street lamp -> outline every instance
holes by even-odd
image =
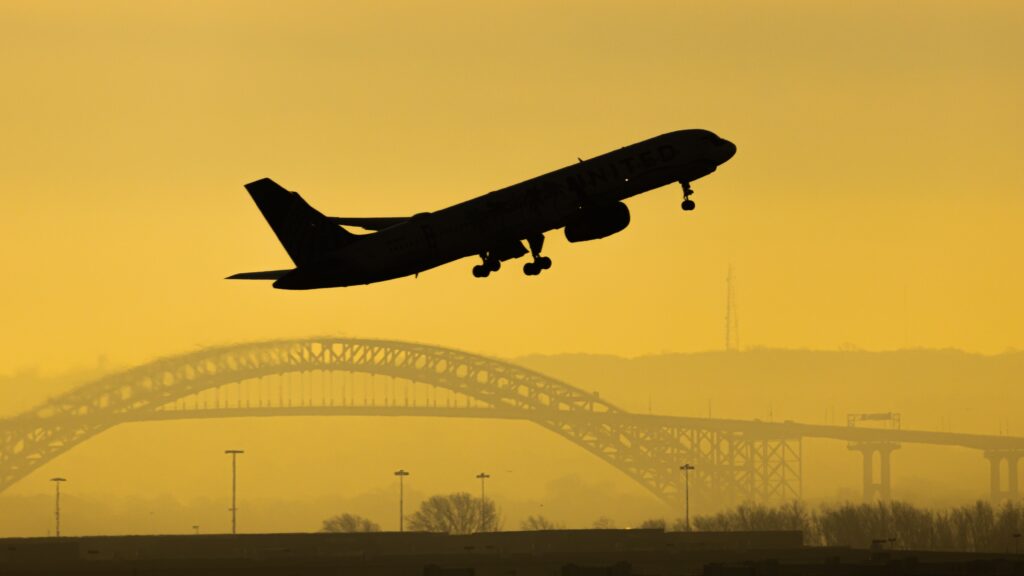
[[[56,537],[60,538],[60,484],[66,481],[66,479],[62,477],[55,477],[50,479],[50,481],[54,482],[56,491],[55,514],[56,533]]]
[[[685,524],[687,533],[691,531],[690,521],[689,500],[689,484],[688,480],[689,472],[696,468],[692,465],[687,463],[679,467],[684,473],[685,497]]]
[[[399,477],[400,483],[400,509],[399,507],[400,533],[404,531],[404,477],[409,476],[410,472],[401,469],[393,473],[395,476]]]
[[[225,450],[225,454],[230,454],[232,462],[232,501],[230,510],[232,514],[232,533],[233,535],[237,533],[236,515],[237,511],[236,498],[237,474],[236,459],[239,454],[244,454],[244,450]]]
[[[485,480],[491,477],[489,474],[482,472],[475,477],[481,480],[481,505],[480,532],[484,532],[486,527],[485,518],[485,513],[486,509],[485,504]]]

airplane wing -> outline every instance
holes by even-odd
[[[330,217],[328,218],[332,223],[344,226],[350,226],[362,228],[371,231],[379,231],[402,223],[410,219],[407,217]]]

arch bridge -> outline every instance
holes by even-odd
[[[393,341],[326,337],[309,339],[268,341],[216,347],[157,360],[98,380],[64,393],[25,413],[0,421],[0,492],[40,466],[104,430],[126,422],[177,419],[296,415],[426,416],[513,419],[533,422],[572,442],[614,466],[668,504],[678,505],[685,485],[679,466],[692,463],[691,498],[718,507],[741,501],[771,503],[801,498],[803,437],[846,441],[850,449],[864,453],[864,498],[890,497],[890,455],[905,442],[977,449],[990,463],[993,500],[1020,498],[1018,467],[1024,456],[1024,438],[935,432],[632,414],[591,393],[512,363],[442,347]],[[871,462],[880,457],[880,477],[876,478]]]
[[[599,396],[514,364],[443,347],[392,341],[342,338],[318,338],[250,343],[217,347],[157,360],[104,378],[62,394],[23,414],[0,421],[0,492],[38,467],[106,429],[126,422],[170,419],[297,415],[405,415],[511,419],[531,421],[582,447],[618,469],[666,502],[678,504],[683,488],[680,464],[695,464],[690,491],[695,498],[718,502],[791,500],[800,496],[800,444],[798,436],[708,426],[626,412]]]

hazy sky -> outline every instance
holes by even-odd
[[[0,9],[4,194],[1,368],[93,362],[99,354],[124,363],[225,341],[329,333],[428,341],[494,354],[571,351],[642,353],[708,349],[722,346],[726,268],[736,266],[743,344],[786,347],[955,347],[988,352],[1024,346],[1022,187],[1024,7],[1012,2],[543,2],[510,3],[5,2]],[[546,249],[555,266],[541,277],[525,277],[515,265],[486,280],[474,279],[469,259],[412,278],[366,287],[299,293],[276,292],[264,283],[223,281],[232,272],[283,267],[291,263],[241,185],[270,175],[330,215],[401,215],[436,209],[662,132],[689,127],[708,128],[739,144],[739,153],[717,173],[695,183],[698,211],[681,213],[678,188],[670,187],[630,200],[634,223],[619,236],[572,246],[554,232]]]
[[[48,2],[8,0],[0,4],[0,164],[3,181],[0,373],[94,366],[101,356],[117,366],[231,341],[328,334],[423,341],[499,356],[576,351],[629,355],[714,349],[723,346],[726,270],[735,266],[742,346],[866,349],[952,347],[986,353],[1024,347],[1024,226],[1024,110],[1024,3],[1003,1],[455,2]],[[511,265],[486,280],[472,278],[470,258],[411,278],[371,286],[297,293],[272,290],[269,283],[223,281],[232,272],[288,267],[286,254],[241,186],[270,176],[331,216],[407,215],[440,208],[666,131],[704,127],[738,144],[739,152],[716,173],[694,183],[697,211],[683,214],[674,185],[631,199],[632,226],[600,242],[569,245],[560,232],[549,234],[546,250],[555,266],[536,278]]]

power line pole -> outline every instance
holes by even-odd
[[[486,473],[482,472],[475,477],[481,480],[481,509],[480,528],[480,532],[484,532],[486,526],[485,511],[486,513],[485,486],[485,480],[491,476]]]
[[[236,459],[239,454],[244,454],[244,450],[225,450],[225,454],[230,454],[232,462],[232,501],[230,510],[232,514],[232,535],[237,534],[237,526],[236,519],[237,507],[236,502],[237,476]]]
[[[687,533],[691,531],[690,520],[689,491],[688,484],[689,486],[688,477],[690,471],[696,468],[692,465],[687,463],[679,467],[684,473],[685,495],[685,524]]]
[[[400,483],[400,504],[399,508],[400,532],[404,532],[404,478],[411,474],[403,469],[394,472],[395,476],[399,477]]]
[[[61,532],[60,496],[60,484],[66,481],[66,479],[62,477],[55,477],[50,479],[50,481],[54,482],[56,491],[55,512],[56,537],[60,538]]]

